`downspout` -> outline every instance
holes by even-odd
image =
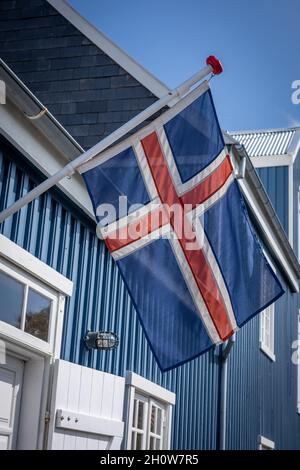
[[[226,450],[226,435],[227,413],[227,406],[228,372],[228,358],[231,350],[235,342],[236,338],[235,332],[221,347],[219,359],[220,363],[220,391],[219,426],[219,435],[218,450]]]

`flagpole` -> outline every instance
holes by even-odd
[[[78,167],[102,152],[117,141],[150,117],[167,105],[181,98],[197,83],[211,73],[217,75],[221,73],[223,69],[219,60],[213,56],[209,56],[206,60],[206,66],[184,82],[178,87],[168,93],[155,102],[150,106],[102,140],[94,146],[69,163],[63,168],[54,174],[14,203],[0,213],[0,223],[18,211],[23,207],[31,202],[49,189],[57,184],[64,178],[73,174]]]

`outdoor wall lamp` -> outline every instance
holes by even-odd
[[[116,349],[119,343],[119,339],[117,335],[113,332],[99,331],[96,332],[88,331],[85,337],[84,336],[84,341],[86,346],[89,350],[93,349],[102,350],[109,350]]]

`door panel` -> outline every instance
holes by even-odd
[[[7,360],[6,364],[0,364],[0,398],[1,396],[0,404],[0,449],[3,450],[16,448],[16,444],[18,427],[18,422],[20,407],[21,392],[24,362],[11,356],[7,356]]]

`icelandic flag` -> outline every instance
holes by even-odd
[[[174,368],[202,354],[214,345],[225,341],[240,327],[283,294],[282,286],[266,259],[250,221],[245,204],[234,175],[231,159],[226,150],[208,84],[202,84],[143,129],[85,164],[81,168],[94,208],[98,222],[97,231],[104,240],[120,271],[127,287],[154,355],[162,371]]]

